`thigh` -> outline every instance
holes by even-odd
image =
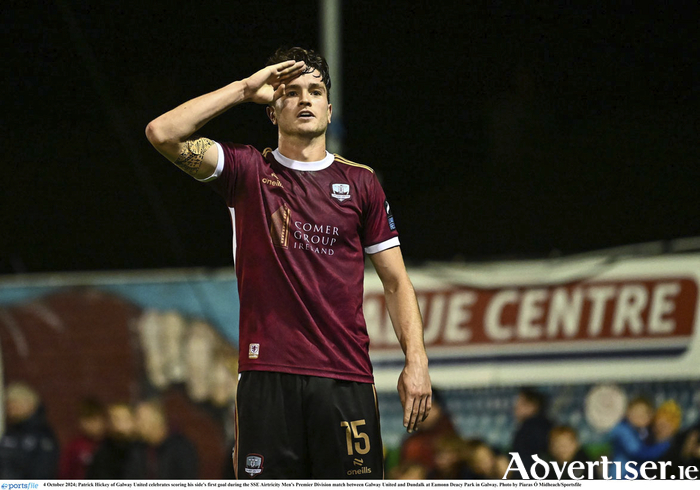
[[[302,381],[299,376],[270,372],[247,371],[241,373],[236,400],[236,420],[237,436],[234,457],[234,467],[237,479],[301,479],[310,478],[310,470],[304,430],[301,393]]]
[[[309,381],[304,400],[312,478],[327,479],[383,479],[383,451],[375,389],[372,384],[341,381],[328,378],[311,377]]]

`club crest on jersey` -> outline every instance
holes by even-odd
[[[260,347],[259,343],[253,343],[249,344],[249,359],[257,359],[259,356],[260,351]]]
[[[263,471],[263,463],[264,459],[263,456],[256,454],[250,454],[246,456],[246,463],[245,472],[249,474],[254,477],[259,474]]]
[[[343,184],[337,183],[331,185],[332,189],[331,196],[341,202],[351,198],[350,191],[350,186],[347,184]]]

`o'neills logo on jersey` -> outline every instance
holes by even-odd
[[[279,187],[283,188],[283,185],[276,174],[272,173],[270,178],[262,178],[261,181],[262,183],[275,187]]]
[[[331,196],[341,202],[345,200],[350,199],[351,195],[350,194],[350,186],[347,184],[336,183],[331,185],[332,189]]]

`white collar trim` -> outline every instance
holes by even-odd
[[[311,162],[303,162],[291,159],[281,154],[277,148],[272,152],[275,159],[282,165],[291,169],[303,171],[315,171],[322,170],[329,167],[335,159],[334,155],[326,151],[326,156],[322,160]]]

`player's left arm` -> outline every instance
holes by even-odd
[[[424,343],[422,321],[414,289],[407,273],[399,246],[369,255],[383,285],[387,308],[395,331],[405,356],[405,365],[399,378],[398,389],[404,411],[404,425],[408,432],[413,432],[427,416],[431,408],[431,383],[428,370],[428,361]]]

